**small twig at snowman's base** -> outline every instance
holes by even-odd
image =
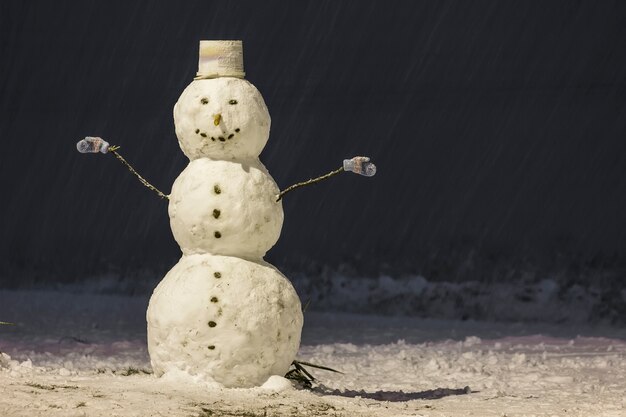
[[[343,374],[343,372],[339,371],[336,370],[329,367],[314,364],[302,361],[297,361],[297,363],[301,366],[303,365],[316,368],[319,369],[329,371],[336,373]]]
[[[313,384],[317,379],[302,366],[304,365],[312,367],[319,369],[330,371],[338,373],[343,373],[331,368],[319,365],[311,364],[311,363],[294,360],[292,363],[293,369],[289,370],[285,376],[285,378],[295,381],[301,384],[303,388],[311,389]]]

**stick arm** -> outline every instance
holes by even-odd
[[[280,192],[277,196],[276,202],[280,201],[284,195],[298,188],[310,185],[312,185],[327,179],[346,171],[352,172],[369,177],[375,175],[376,171],[376,166],[371,162],[369,157],[358,156],[343,161],[343,166],[324,175],[301,182],[292,185]]]
[[[141,183],[149,189],[156,193],[160,197],[164,199],[169,199],[169,195],[166,195],[150,183],[137,172],[117,151],[121,148],[116,145],[111,145],[99,137],[89,137],[89,136],[77,143],[77,150],[81,153],[104,153],[102,154],[110,153],[114,155],[119,161],[127,167],[132,174],[136,176]]]

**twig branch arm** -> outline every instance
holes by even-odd
[[[361,156],[357,156],[343,161],[343,166],[324,175],[302,182],[297,183],[280,192],[277,196],[277,202],[280,201],[285,194],[295,189],[305,186],[311,185],[319,182],[346,171],[357,173],[357,174],[369,177],[374,176],[376,172],[376,166],[370,162],[370,158]]]
[[[159,195],[160,198],[169,199],[169,196],[165,194],[151,184],[136,171],[115,149],[110,149],[110,152],[121,162],[128,168],[130,172],[136,176],[142,184]],[[119,150],[119,147],[115,148]]]
[[[169,199],[169,196],[165,194],[151,184],[136,171],[117,151],[121,146],[111,145],[99,137],[91,137],[89,136],[77,143],[77,150],[81,153],[101,153],[105,154],[110,152],[121,162],[128,168],[131,173],[135,175],[144,186],[158,194],[160,198]]]
[[[344,168],[342,167],[319,177],[314,178],[303,182],[300,182],[290,186],[284,190],[280,192],[277,196],[277,202],[281,200],[284,195],[289,192],[301,187],[314,184],[329,178],[340,173],[344,172]]]

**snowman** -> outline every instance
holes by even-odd
[[[299,348],[303,319],[301,303],[290,281],[272,265],[264,261],[263,256],[278,241],[283,221],[282,197],[286,192],[348,170],[369,176],[375,174],[375,167],[365,156],[346,160],[341,168],[324,176],[297,184],[282,192],[258,158],[270,135],[270,115],[261,94],[244,76],[241,41],[201,41],[198,75],[182,93],[174,107],[174,121],[180,148],[191,161],[174,182],[170,195],[165,195],[146,181],[116,152],[119,147],[111,146],[100,138],[88,137],[77,144],[80,152],[111,152],[121,161],[147,186],[169,201],[168,210],[172,232],[182,251],[182,257],[157,286],[152,295],[147,312],[148,351],[155,376],[184,373],[198,380],[220,384],[225,387],[251,387],[261,385],[274,375],[285,376]]]

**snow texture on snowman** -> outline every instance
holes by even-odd
[[[163,194],[145,180],[115,151],[119,149],[96,137],[88,137],[78,143],[78,150],[84,153],[111,152],[121,161],[147,186],[169,201],[169,215],[172,232],[182,251],[182,257],[154,290],[147,310],[148,348],[153,370],[157,376],[186,374],[194,379],[230,387],[249,387],[261,385],[274,375],[285,376],[299,348],[303,319],[300,301],[290,281],[262,257],[278,240],[283,223],[282,194],[346,170],[369,176],[375,175],[375,166],[364,156],[344,161],[343,167],[324,176],[295,185],[282,192],[258,158],[269,137],[270,117],[261,93],[244,78],[241,41],[201,41],[198,75],[181,94],[174,108],[174,121],[180,148],[191,161],[174,182],[170,196]]]

